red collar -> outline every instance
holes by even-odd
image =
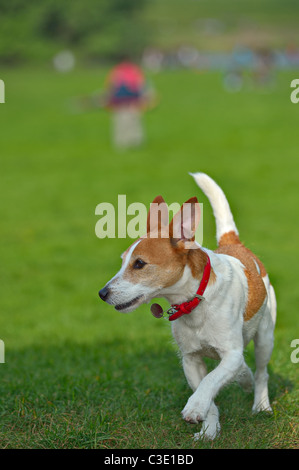
[[[211,265],[209,256],[207,254],[207,262],[204,269],[203,276],[198,289],[194,298],[190,301],[184,302],[180,304],[173,304],[169,310],[172,314],[169,318],[169,321],[173,321],[182,316],[191,313],[192,310],[196,308],[203,298],[203,295],[209,281],[211,270]]]

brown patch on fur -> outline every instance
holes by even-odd
[[[266,289],[264,283],[261,279],[259,275],[249,270],[245,269],[244,271],[247,278],[248,286],[248,297],[246,309],[244,315],[244,321],[248,321],[256,314],[263,304],[266,297]]]
[[[267,272],[262,262],[254,255],[253,256],[254,258],[259,267],[261,276],[264,277],[267,275]]]
[[[138,240],[141,240],[139,239],[136,240],[122,253],[121,257],[123,261],[124,264],[124,262],[126,257],[129,251],[134,244],[137,243]]]
[[[128,266],[123,277],[133,282],[149,284],[163,288],[173,285],[182,277],[185,266],[188,264],[192,272],[192,276],[200,281],[207,261],[207,254],[199,248],[188,250],[184,249],[184,242],[172,243],[169,238],[151,238],[150,236],[142,239],[133,252]],[[141,259],[148,264],[139,270],[133,269],[134,263],[137,259]],[[209,283],[210,284],[214,283],[217,278],[212,268]]]
[[[245,267],[244,272],[247,278],[248,284],[248,296],[246,308],[244,314],[244,320],[248,321],[256,314],[263,304],[267,294],[264,283],[262,279],[266,274],[266,270],[261,262],[249,249],[239,242],[238,244],[230,244],[225,246],[221,246],[214,252],[228,255],[239,259]],[[257,263],[260,269],[260,274],[258,271],[255,262]]]
[[[162,287],[167,287],[176,283],[181,277],[187,261],[187,253],[174,250],[170,242],[169,238],[144,238],[136,247],[132,254],[129,265],[125,272],[124,277],[134,282],[144,283]],[[147,264],[144,268],[137,270],[133,269],[134,262],[139,258],[146,262]]]
[[[233,231],[229,231],[229,232],[223,234],[220,239],[218,245],[220,247],[225,245],[240,244],[241,244],[241,242],[237,234]]]
[[[191,270],[192,274],[193,277],[198,279],[200,281],[202,278],[203,273],[205,266],[207,262],[207,254],[202,250],[198,248],[199,249],[194,249],[190,250],[188,258],[188,264]],[[216,276],[214,270],[213,272],[213,268],[211,268],[210,278],[209,281],[208,285],[212,285],[216,280]]]
[[[208,286],[210,286],[216,282],[216,275],[212,267],[211,266],[210,280],[209,278]]]

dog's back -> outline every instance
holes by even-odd
[[[207,196],[211,204],[214,214],[216,222],[216,230],[218,247],[215,251],[216,253],[228,255],[238,259],[245,267],[244,272],[247,278],[248,286],[248,296],[246,308],[244,315],[244,320],[248,321],[258,312],[265,301],[267,296],[267,288],[268,278],[266,270],[263,264],[240,240],[237,228],[234,221],[228,202],[221,188],[208,175],[201,173],[197,173],[192,175],[198,185]]]

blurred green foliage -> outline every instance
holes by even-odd
[[[65,0],[61,2],[57,0],[43,0],[43,2],[32,0],[25,2],[21,0],[0,1],[0,62],[12,64],[32,59],[46,58],[62,48],[68,47],[79,51],[84,50],[85,57],[92,59],[117,59],[129,51],[132,56],[136,56],[143,50],[146,40],[146,33],[144,25],[138,15],[148,0],[83,0]]]
[[[85,60],[97,62],[115,62],[128,53],[134,59],[139,58],[144,49],[148,47],[159,49],[167,53],[171,53],[182,45],[192,46],[202,50],[218,51],[222,50],[229,51],[237,45],[242,44],[252,47],[284,48],[291,44],[298,47],[299,43],[298,23],[299,5],[297,0],[215,0],[113,0],[45,0],[41,2],[37,0],[0,0],[0,64],[16,64],[29,61],[47,60],[63,49],[69,49]]]

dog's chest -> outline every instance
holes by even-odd
[[[189,354],[199,353],[200,355],[214,359],[219,359],[218,347],[218,343],[217,339],[205,325],[199,325],[195,328],[181,322],[180,324],[178,323],[172,325],[172,333],[176,342],[178,345],[183,356]]]

